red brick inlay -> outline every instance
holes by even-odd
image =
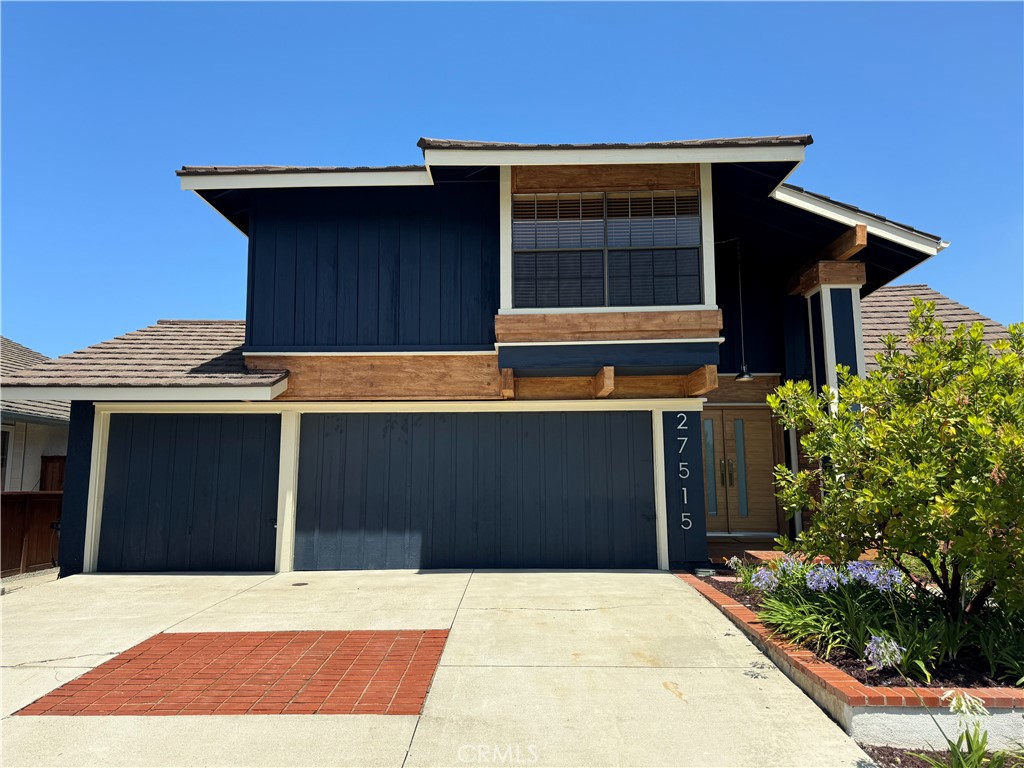
[[[418,631],[168,633],[156,635],[46,695],[19,711],[18,715],[215,715],[270,714],[419,714],[448,636],[447,630]]]
[[[849,706],[946,707],[939,699],[945,690],[933,688],[904,687],[894,688],[865,686],[843,671],[819,659],[810,651],[773,636],[773,631],[759,620],[756,614],[692,574],[675,574],[699,592],[722,612],[779,666],[786,664],[798,672],[813,679],[815,683],[828,689]],[[1024,708],[1024,690],[1017,688],[996,687],[979,689],[958,689],[981,699],[987,708]]]

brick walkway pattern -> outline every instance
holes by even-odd
[[[228,715],[255,714],[419,714],[447,639],[447,630],[422,631],[280,632],[168,633],[152,637],[19,710],[18,715]]]

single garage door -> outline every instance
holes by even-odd
[[[280,415],[274,414],[231,415],[111,414],[97,570],[109,572],[172,571],[273,571],[275,563],[276,518],[280,432]]]
[[[648,412],[601,412],[354,414],[303,414],[301,423],[295,566],[297,570],[417,568],[657,568],[651,416]]]

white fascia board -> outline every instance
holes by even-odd
[[[782,202],[851,227],[860,224],[865,225],[869,234],[879,237],[928,255],[933,256],[948,246],[949,242],[934,239],[870,215],[854,212],[844,207],[795,190],[785,188],[780,186],[771,193],[771,197]]]
[[[429,186],[434,184],[429,169],[415,170],[391,171],[296,173],[257,173],[197,175],[180,177],[181,189],[188,191],[238,189],[305,188],[324,187],[375,187],[398,186]]]
[[[80,400],[96,402],[111,401],[197,402],[202,401],[270,401],[285,391],[288,384],[286,379],[273,385],[265,386],[181,387],[81,387],[63,386],[59,387],[11,386],[3,387],[3,398],[10,401],[31,400]]]
[[[425,165],[452,166],[565,165],[599,165],[632,164],[758,162],[803,161],[805,154],[804,146],[757,146],[753,147],[706,147],[610,149],[504,149],[500,150],[478,149],[428,149],[424,151]]]
[[[660,398],[656,399],[622,399],[531,401],[513,400],[441,401],[312,401],[240,402],[208,402],[96,403],[97,413],[349,413],[452,413],[475,412],[579,412],[602,411],[702,411],[705,398]]]
[[[533,341],[499,342],[495,344],[496,349],[507,347],[563,346],[611,345],[700,343],[716,343],[720,344],[724,342],[724,337],[665,338],[653,339],[601,339],[597,338],[582,340],[552,341]]]
[[[715,304],[707,304],[691,305],[616,306],[559,307],[517,308],[502,308],[498,310],[498,315],[565,314],[620,313],[695,311],[714,311],[720,308]]]

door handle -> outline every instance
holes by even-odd
[[[720,482],[723,488],[726,487],[726,472],[725,459],[720,459]]]
[[[728,468],[728,481],[730,487],[734,485],[734,463],[731,458],[727,460]]]

